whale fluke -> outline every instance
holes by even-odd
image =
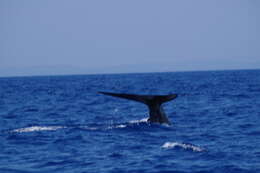
[[[170,122],[167,117],[162,107],[162,104],[166,102],[170,101],[176,98],[177,96],[177,94],[164,95],[144,95],[126,94],[117,93],[103,92],[98,92],[105,95],[107,95],[122,98],[135,101],[140,102],[147,105],[149,109],[149,115],[150,115],[148,120],[149,122],[164,123],[170,124]]]

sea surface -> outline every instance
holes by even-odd
[[[132,74],[52,76],[0,78],[0,173],[112,173],[125,172],[129,173],[184,172],[207,172],[211,173],[218,172],[260,172],[260,70],[238,70],[236,71],[214,71]],[[148,115],[148,110],[146,106],[136,102],[99,94],[98,91],[104,91],[122,93],[145,94],[163,94],[178,93],[178,98],[163,105],[164,109],[173,125],[150,124],[146,122]]]

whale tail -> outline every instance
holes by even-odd
[[[161,105],[165,102],[171,101],[177,97],[177,94],[163,95],[140,95],[128,94],[124,94],[105,92],[99,92],[99,93],[111,96],[122,98],[139,102],[143,103],[147,105],[149,109],[149,117],[148,121],[151,122],[160,123],[164,123],[171,124],[163,110],[162,106]]]
[[[152,105],[160,105],[164,103],[172,100],[176,98],[177,96],[177,94],[161,95],[143,95],[125,94],[116,93],[104,92],[98,92],[105,95],[108,95],[116,97],[122,98],[139,102],[143,103],[149,106]]]

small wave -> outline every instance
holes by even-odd
[[[64,126],[30,126],[32,127],[21,128],[10,131],[13,132],[22,133],[27,132],[42,131],[53,131],[59,129],[64,128]]]
[[[190,144],[181,143],[175,142],[167,142],[163,144],[162,147],[163,148],[167,149],[172,148],[182,148],[187,150],[191,150],[195,152],[200,152],[204,151],[204,149],[194,145]]]

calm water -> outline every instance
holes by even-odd
[[[0,79],[0,173],[31,173],[62,172],[66,173],[123,172],[145,172],[149,173],[158,172],[260,172],[260,70],[246,71],[191,72],[136,74],[69,76],[1,78]],[[174,125],[170,126],[146,123],[147,113],[147,107],[139,103],[97,94],[97,91],[104,91],[141,94],[158,94],[179,93],[179,98],[164,105],[165,111]]]

